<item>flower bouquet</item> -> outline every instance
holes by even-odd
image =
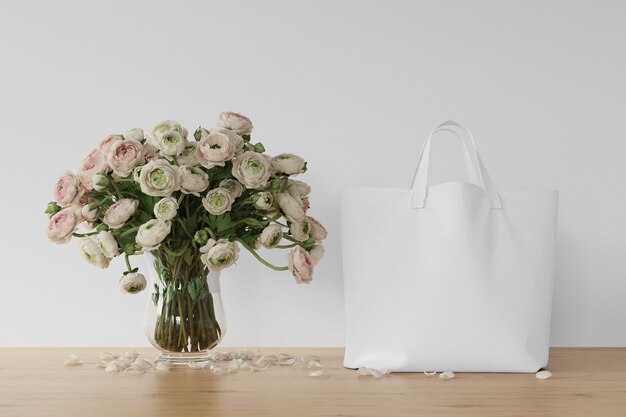
[[[76,174],[68,171],[55,183],[54,198],[45,211],[50,217],[46,232],[49,239],[56,243],[68,243],[73,236],[79,238],[78,246],[86,261],[106,269],[114,256],[125,256],[126,270],[120,279],[122,291],[133,294],[147,288],[146,277],[131,264],[130,256],[146,254],[153,274],[152,286],[145,329],[152,344],[163,351],[166,358],[200,358],[220,341],[224,333],[219,296],[218,272],[236,263],[241,246],[267,267],[278,271],[290,270],[297,283],[311,283],[314,266],[325,254],[321,242],[328,234],[320,223],[308,215],[310,187],[306,183],[290,178],[306,171],[308,166],[302,157],[287,153],[272,157],[266,154],[263,144],[251,142],[252,122],[239,113],[227,112],[219,115],[217,127],[210,129],[198,128],[189,140],[187,131],[180,123],[170,120],[159,123],[146,135],[138,128],[107,137],[86,157]],[[288,249],[287,266],[274,266],[256,253],[260,247]]]

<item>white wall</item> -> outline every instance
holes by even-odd
[[[423,138],[437,122],[453,117],[473,129],[486,164],[498,188],[543,187],[561,190],[558,260],[553,317],[552,345],[626,345],[626,177],[624,119],[626,113],[625,2],[522,1],[368,2],[345,1],[271,2],[61,2],[3,1],[0,7],[0,104],[2,157],[0,345],[146,345],[141,329],[146,296],[120,295],[116,281],[123,268],[119,261],[103,272],[83,262],[74,244],[59,247],[47,242],[43,232],[46,220],[42,212],[50,198],[53,182],[65,169],[76,169],[83,156],[105,135],[137,126],[147,128],[164,118],[175,118],[191,129],[201,124],[211,126],[220,111],[233,109],[249,115],[255,123],[255,137],[263,141],[270,153],[295,152],[307,157],[310,169],[303,178],[313,184],[312,213],[328,226],[327,255],[310,286],[297,286],[288,274],[269,271],[245,254],[237,267],[224,273],[223,290],[229,324],[226,345],[343,345],[343,302],[338,207],[339,190],[351,185],[408,186]]]

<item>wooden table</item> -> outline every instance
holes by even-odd
[[[108,373],[94,367],[101,351],[122,352],[120,348],[27,348],[0,348],[0,416],[92,417],[103,416],[169,416],[217,416],[221,417],[236,416],[298,417],[313,416],[372,416],[381,417],[404,416],[615,416],[626,417],[626,348],[583,349],[579,348],[552,348],[549,368],[554,376],[547,380],[537,380],[533,374],[457,374],[457,378],[447,381],[421,374],[392,374],[378,380],[368,377],[357,377],[356,373],[341,366],[342,348],[312,349],[260,349],[264,353],[289,353],[295,356],[317,354],[330,377],[323,379],[312,379],[305,370],[286,367],[272,367],[263,372],[240,371],[233,374],[215,375],[210,371],[179,368],[169,372],[151,371],[142,375]],[[77,353],[85,363],[76,367],[63,367],[63,361],[71,353]],[[136,350],[143,356],[154,358],[156,350],[142,348]]]

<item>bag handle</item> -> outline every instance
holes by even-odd
[[[469,162],[468,167],[474,175],[471,175],[483,190],[492,208],[497,209],[502,208],[502,204],[495,188],[477,151],[473,136],[469,130],[454,120],[448,120],[437,126],[430,134],[424,143],[420,156],[413,181],[411,186],[413,191],[411,203],[412,208],[424,208],[428,189],[428,177],[431,140],[435,133],[443,131],[449,131],[455,134],[462,142],[466,151],[466,161]],[[454,128],[460,129],[463,134],[460,135]]]

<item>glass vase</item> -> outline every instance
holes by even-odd
[[[187,252],[181,256],[168,251],[158,249],[145,254],[149,279],[148,289],[151,294],[147,304],[144,323],[144,331],[152,345],[162,352],[157,361],[166,361],[172,364],[185,364],[210,360],[209,351],[216,346],[223,338],[226,330],[223,309],[220,294],[219,273],[210,273],[201,261],[199,255],[193,255]]]

